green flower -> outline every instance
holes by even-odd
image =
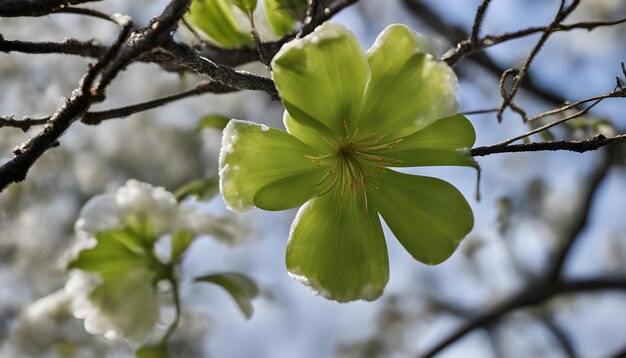
[[[255,206],[267,210],[282,210],[302,205],[292,225],[287,251],[286,263],[290,274],[327,298],[342,302],[360,299],[373,300],[381,295],[388,280],[388,256],[379,214],[413,258],[427,264],[436,264],[446,260],[473,226],[473,215],[470,207],[459,191],[446,182],[435,178],[405,174],[388,168],[441,165],[476,166],[467,149],[473,145],[476,136],[469,121],[456,113],[457,102],[454,96],[457,80],[451,68],[433,57],[427,41],[404,25],[393,25],[386,28],[366,54],[352,33],[340,25],[324,24],[307,37],[286,44],[272,61],[273,76],[286,110],[284,120],[288,133],[246,121],[232,120],[224,130],[220,161],[220,188],[229,209],[244,210]]]

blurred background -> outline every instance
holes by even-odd
[[[431,268],[414,261],[386,229],[391,274],[385,293],[378,301],[341,304],[323,299],[287,275],[284,258],[289,228],[296,211],[234,214],[245,221],[246,243],[231,248],[207,237],[194,243],[183,265],[183,300],[187,312],[172,347],[176,357],[407,357],[423,354],[472,318],[525,290],[545,275],[562,243],[576,236],[562,273],[566,279],[623,278],[626,274],[626,176],[623,147],[615,147],[617,162],[604,169],[605,150],[585,153],[555,152],[496,154],[477,159],[482,168],[481,201],[475,201],[476,173],[468,168],[424,168],[410,172],[442,177],[460,189],[471,203],[477,225],[449,261]],[[282,105],[261,93],[242,92],[224,95],[205,95],[95,126],[74,124],[61,140],[61,145],[45,154],[22,184],[13,185],[0,194],[0,355],[8,357],[55,357],[71,351],[79,357],[132,357],[132,346],[87,334],[69,312],[36,301],[62,288],[67,278],[61,260],[75,239],[73,226],[82,205],[93,195],[114,191],[130,177],[174,190],[190,179],[216,175],[221,132],[210,129],[195,131],[196,122],[204,115],[216,114],[282,128]],[[476,328],[441,352],[440,357],[613,357],[626,349],[626,292],[598,291],[554,297],[530,308],[522,307]],[[532,83],[541,89],[571,102],[612,91],[626,56],[626,24],[592,30],[576,30],[553,35],[531,66]],[[0,53],[0,114],[37,117],[52,114],[76,86],[89,60],[73,56]],[[366,49],[387,24],[401,22],[435,39],[442,54],[453,45],[453,28],[470,31],[479,1],[443,0],[434,1],[362,0],[332,19],[351,28]],[[110,43],[117,33],[114,25],[81,16],[57,14],[40,18],[0,19],[0,32],[4,38],[37,41],[61,41],[66,37]],[[203,79],[191,73],[169,73],[152,64],[134,64],[117,78],[107,92],[107,100],[93,109],[106,109],[141,102],[191,87]],[[485,19],[483,34],[497,34],[551,23],[560,3],[554,0],[494,0]],[[461,112],[498,107],[501,101],[498,89],[499,74],[485,64],[468,58],[454,67],[461,80],[458,93]],[[247,322],[226,295],[217,288],[193,286],[184,281],[210,271],[239,271],[257,280],[262,295],[254,301],[255,315]],[[577,139],[626,132],[625,99],[610,99],[595,107],[583,120],[559,127],[551,133],[558,139]],[[477,131],[477,146],[493,144],[529,130],[517,114],[507,111],[501,124],[492,113],[468,116]],[[142,27],[168,3],[164,0],[106,0],[86,7],[129,15]],[[492,47],[485,52],[493,64],[503,70],[520,66],[540,36],[534,35]],[[622,19],[626,16],[626,3],[621,0],[584,0],[568,22]],[[9,159],[13,148],[37,132],[2,127],[0,131],[0,159]],[[531,116],[558,106],[533,91],[522,90],[516,100]],[[208,203],[198,203],[206,211],[228,214],[219,196]],[[241,68],[268,76],[261,64],[251,64]],[[259,23],[262,39],[272,39],[261,18]],[[588,178],[595,175],[595,186]]]

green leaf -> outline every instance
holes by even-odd
[[[431,45],[420,35],[403,25],[395,24],[387,27],[378,37],[375,43],[368,51],[368,58],[371,69],[371,77],[365,93],[359,126],[363,132],[386,133],[388,139],[407,136],[440,118],[453,115],[458,106],[455,96],[457,78],[453,71],[446,63],[436,60],[432,53]]]
[[[305,11],[307,4],[307,0],[265,0],[265,8],[266,14],[271,30],[278,36],[284,36],[293,31],[294,25],[297,19],[301,18]]]
[[[105,275],[110,273],[115,274],[121,271],[131,270],[134,268],[142,268],[146,266],[147,261],[142,248],[138,245],[132,243],[138,241],[129,236],[127,232],[120,230],[107,231],[96,234],[97,245],[91,249],[82,250],[77,257],[68,264],[68,269],[79,269],[92,272],[98,272]]]
[[[306,158],[307,155],[316,155],[316,151],[289,134],[282,131],[245,121],[232,120],[224,130],[219,164],[220,168],[220,188],[227,206],[233,210],[245,210],[254,206],[254,196],[260,189],[273,182],[296,176],[301,179],[301,193],[295,194],[279,187],[274,188],[281,191],[283,195],[301,195],[306,192],[309,197],[316,195],[310,186],[310,180],[305,176],[298,176],[305,173],[321,178],[325,169],[317,165],[311,160]]]
[[[193,0],[186,18],[189,23],[203,32],[218,45],[228,48],[238,47],[243,45],[254,46],[254,41],[248,30],[244,30],[241,24],[238,20],[234,12],[232,3],[227,0]]]
[[[469,149],[473,146],[475,139],[474,128],[466,118],[460,115],[456,115],[438,120],[426,127],[407,137],[403,138],[401,142],[392,148],[376,151],[377,155],[402,161],[399,163],[391,163],[390,166],[399,167],[430,166],[468,166],[477,167],[476,162],[470,154]]]
[[[346,302],[360,299],[373,301],[382,294],[389,276],[387,251],[379,217],[370,205],[367,210],[363,199],[354,195],[351,190],[346,190],[343,200],[339,189],[325,195],[315,198],[300,209],[292,225],[290,238],[287,249],[286,264],[291,276],[309,286],[323,296],[329,299],[341,302]]]
[[[196,131],[200,131],[207,128],[222,130],[224,129],[230,120],[231,119],[226,117],[218,115],[210,114],[202,117],[198,122],[196,126]]]
[[[228,0],[237,7],[245,14],[248,16],[252,16],[252,12],[253,14],[255,7],[256,9],[257,2],[256,0]]]
[[[98,333],[112,333],[118,337],[123,337],[130,341],[140,341],[151,332],[159,316],[158,297],[155,287],[156,283],[162,279],[169,277],[171,270],[154,255],[152,243],[145,243],[130,230],[113,230],[96,234],[97,243],[95,247],[81,251],[76,258],[68,264],[68,269],[81,270],[97,274],[94,278],[94,284],[87,295],[90,305],[98,308],[84,317],[93,324],[95,314],[102,316]],[[75,277],[87,274],[78,272]]]
[[[231,296],[247,319],[251,318],[253,312],[253,308],[251,302],[258,294],[258,288],[254,281],[243,275],[238,273],[221,273],[217,274],[207,275],[195,279],[196,282],[206,282],[218,285],[225,289]]]
[[[195,196],[199,200],[203,200],[207,201],[211,199],[218,193],[219,189],[219,180],[218,176],[213,176],[208,178],[198,179],[193,180],[185,184],[175,191],[175,195],[178,202],[180,202],[187,198],[191,196]]]
[[[171,357],[169,353],[168,348],[166,344],[160,344],[153,346],[144,346],[140,348],[136,351],[136,358],[169,358]]]
[[[278,89],[283,104],[294,120],[317,131],[309,135],[319,137],[321,133],[335,139],[338,135],[345,135],[345,121],[353,132],[356,128],[350,125],[356,120],[365,86],[369,77],[369,67],[364,53],[358,41],[352,33],[341,25],[325,23],[305,37],[285,44],[274,58],[272,64],[272,75]],[[305,138],[298,138],[306,142]]]
[[[473,226],[473,216],[471,208],[461,193],[452,185],[442,180],[428,177],[404,174],[389,170],[388,172],[380,176],[380,190],[372,190],[372,200],[375,206],[396,237],[415,259],[427,264],[432,265],[443,262],[453,253],[460,242],[471,230]]]
[[[96,236],[97,243],[95,247],[81,251],[76,258],[68,263],[67,269],[78,269],[86,271],[99,273],[104,278],[111,277],[115,277],[134,270],[145,269],[154,273],[157,279],[162,278],[165,274],[167,270],[165,266],[152,255],[152,245],[144,246],[138,237],[128,230],[112,230],[110,231],[97,233]]]
[[[194,239],[194,235],[192,233],[185,231],[180,231],[173,234],[171,238],[171,252],[170,256],[171,258],[171,262],[176,262],[188,248]]]

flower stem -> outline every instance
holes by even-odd
[[[173,270],[170,270],[171,273],[167,279],[169,280],[172,285],[172,294],[174,299],[175,309],[175,317],[174,319],[163,336],[160,342],[161,345],[165,345],[178,326],[180,321],[181,311],[181,306],[179,289],[178,282],[174,275]]]

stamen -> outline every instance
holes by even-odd
[[[384,149],[390,149],[394,147],[398,144],[403,141],[403,139],[399,139],[394,141],[377,146],[364,148],[370,151],[374,151]]]
[[[362,140],[356,141],[359,131],[357,127],[351,134],[349,121],[343,121],[343,126],[345,130],[345,136],[339,136],[335,141],[325,134],[320,135],[335,149],[329,154],[308,155],[305,157],[317,163],[315,165],[332,167],[324,173],[314,186],[315,190],[325,187],[317,196],[322,196],[331,192],[341,182],[341,188],[339,192],[339,201],[335,214],[339,215],[343,207],[347,187],[353,195],[359,198],[364,206],[369,217],[369,190],[379,190],[377,173],[378,169],[384,171],[392,164],[398,164],[404,161],[376,154],[377,151],[393,148],[403,141],[403,139],[396,139],[384,142],[386,136],[373,132]]]
[[[376,144],[380,143],[385,136],[381,136],[376,139],[368,141],[364,141],[358,142],[358,145],[367,147],[367,146]]]
[[[338,180],[338,176],[336,176],[334,180],[328,188],[321,193],[316,196],[322,196],[330,192],[335,186]]]
[[[305,155],[305,157],[314,161],[318,161],[327,158],[332,157],[332,155],[321,155],[320,153],[320,156],[315,156]]]
[[[329,176],[335,174],[335,171],[331,170],[329,170],[322,178],[322,179],[317,182],[315,186],[316,187],[323,183]]]
[[[336,146],[336,142],[335,142],[327,136],[325,134],[321,134],[322,138],[329,142],[332,146]]]

